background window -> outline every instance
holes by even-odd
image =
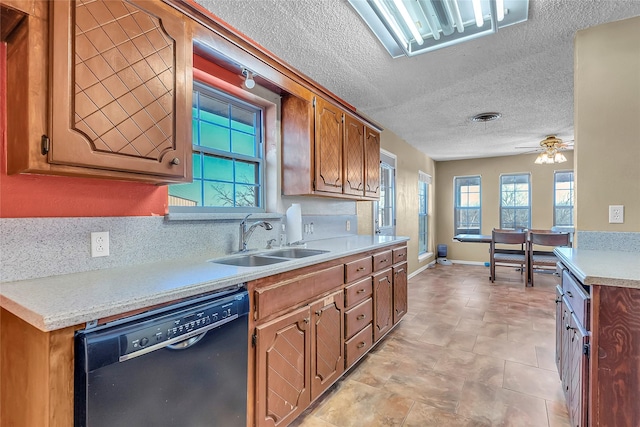
[[[574,194],[574,176],[573,171],[554,171],[554,226],[566,226],[573,227]]]
[[[225,210],[263,211],[264,203],[263,199],[262,110],[203,84],[194,82],[193,103],[193,183],[169,185],[169,206],[209,208],[200,210],[223,211]],[[179,212],[179,208],[171,210]]]
[[[419,189],[418,193],[419,197],[419,207],[418,218],[419,226],[418,237],[419,255],[427,253],[428,249],[428,210],[429,212],[428,199],[429,195],[428,193],[429,185],[431,182],[431,176],[423,172],[419,172]]]
[[[381,150],[380,159],[380,195],[379,200],[373,203],[375,220],[374,231],[376,234],[387,235],[395,235],[395,173],[396,157],[392,154]]]
[[[531,209],[530,184],[530,174],[511,174],[500,176],[500,204],[500,228],[511,229],[520,229],[530,228]]]
[[[467,177],[454,177],[455,202],[454,211],[455,218],[454,223],[454,235],[461,234],[480,234],[481,226],[481,176],[469,176]]]

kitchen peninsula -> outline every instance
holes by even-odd
[[[557,312],[556,360],[562,381],[572,426],[590,426],[599,427],[640,425],[640,407],[637,403],[637,397],[640,392],[640,254],[635,252],[605,251],[558,248],[555,251],[563,271],[562,285],[558,287]]]

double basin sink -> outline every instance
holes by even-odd
[[[223,258],[211,260],[213,263],[237,266],[246,267],[256,267],[269,265],[289,261],[293,259],[298,259],[330,252],[326,250],[320,250],[301,248],[287,248],[272,251],[241,255],[227,258]]]

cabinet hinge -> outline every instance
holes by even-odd
[[[257,343],[257,336],[258,335],[254,334],[252,336],[252,347],[256,347]]]
[[[50,149],[50,140],[48,136],[46,135],[42,135],[41,140],[41,151],[42,155],[47,155]]]
[[[317,107],[316,106],[316,97],[314,97],[312,103],[313,108]]]
[[[583,347],[583,355],[585,355],[588,359],[590,356],[590,345],[588,344],[584,344]]]

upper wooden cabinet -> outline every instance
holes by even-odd
[[[379,152],[380,148],[379,133],[359,119],[320,97],[315,97],[312,102],[292,95],[283,98],[282,109],[282,157],[283,163],[282,186],[284,195],[320,195],[350,198],[360,200],[370,200],[379,198]]]
[[[20,172],[103,177],[152,182],[182,182],[191,180],[191,147],[192,45],[189,25],[182,15],[161,2],[112,0],[84,1],[49,1],[49,24],[44,26],[34,20],[9,43],[24,47],[24,52],[15,51],[8,55],[8,82],[13,91],[8,96],[10,105],[22,107],[9,109],[17,118],[15,125],[9,119],[8,144],[8,173]],[[24,72],[35,73],[36,68],[40,71],[49,69],[49,78],[22,82]],[[47,93],[48,104],[37,98]],[[30,43],[39,41],[34,48]]]

